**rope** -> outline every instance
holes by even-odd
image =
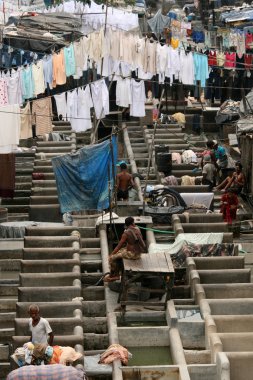
[[[175,234],[175,232],[173,231],[164,231],[156,229],[144,227],[140,227],[142,226],[137,225],[137,227],[144,230],[156,232],[160,233],[169,234]]]

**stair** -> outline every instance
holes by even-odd
[[[21,221],[25,221],[29,220],[30,200],[31,191],[32,183],[32,175],[34,163],[35,152],[24,152],[16,153],[16,164],[15,189],[14,198],[3,198],[1,204],[8,209],[8,221],[12,222]]]
[[[30,200],[30,219],[35,221],[48,222],[61,222],[62,218],[59,205],[56,183],[51,160],[54,157],[66,154],[76,149],[76,139],[75,135],[72,131],[70,123],[61,121],[54,122],[53,128],[53,132],[61,133],[70,137],[70,141],[37,141],[37,151],[35,159],[33,173],[42,173],[44,177],[42,180],[33,179],[32,184],[32,188]]]

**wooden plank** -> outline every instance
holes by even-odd
[[[157,253],[157,258],[159,262],[160,268],[160,273],[168,273],[169,271],[168,263],[167,262],[166,258],[164,254],[164,252],[160,252],[162,253]]]
[[[173,273],[175,272],[173,264],[171,259],[170,254],[166,253],[164,253],[164,255],[167,261],[168,265],[169,273]]]

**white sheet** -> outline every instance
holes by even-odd
[[[185,202],[188,207],[193,204],[196,203],[205,205],[208,209],[210,208],[214,195],[213,193],[180,193],[181,197],[183,198]]]

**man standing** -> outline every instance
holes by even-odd
[[[120,279],[120,274],[122,267],[122,259],[124,258],[134,260],[136,260],[140,258],[141,253],[145,252],[146,245],[143,240],[141,232],[139,228],[135,226],[133,217],[127,217],[125,220],[125,224],[126,228],[122,236],[120,241],[109,257],[109,261],[111,268],[110,275],[104,279],[107,281],[114,281]]]
[[[210,192],[213,188],[215,184],[215,178],[216,170],[215,166],[211,161],[211,157],[207,155],[206,154],[203,158],[203,163],[204,165],[202,171],[203,178],[202,179],[202,183],[203,185],[207,185],[209,186],[209,190]]]
[[[128,200],[129,194],[129,190],[135,185],[133,179],[132,175],[128,172],[126,163],[122,162],[120,165],[121,172],[117,174],[116,178],[117,196],[117,200]]]
[[[52,346],[54,336],[51,328],[47,320],[41,317],[40,318],[40,313],[39,306],[34,304],[32,304],[29,308],[29,313],[30,317],[29,322],[29,329],[31,332],[31,340],[33,344],[47,344],[50,346]]]

